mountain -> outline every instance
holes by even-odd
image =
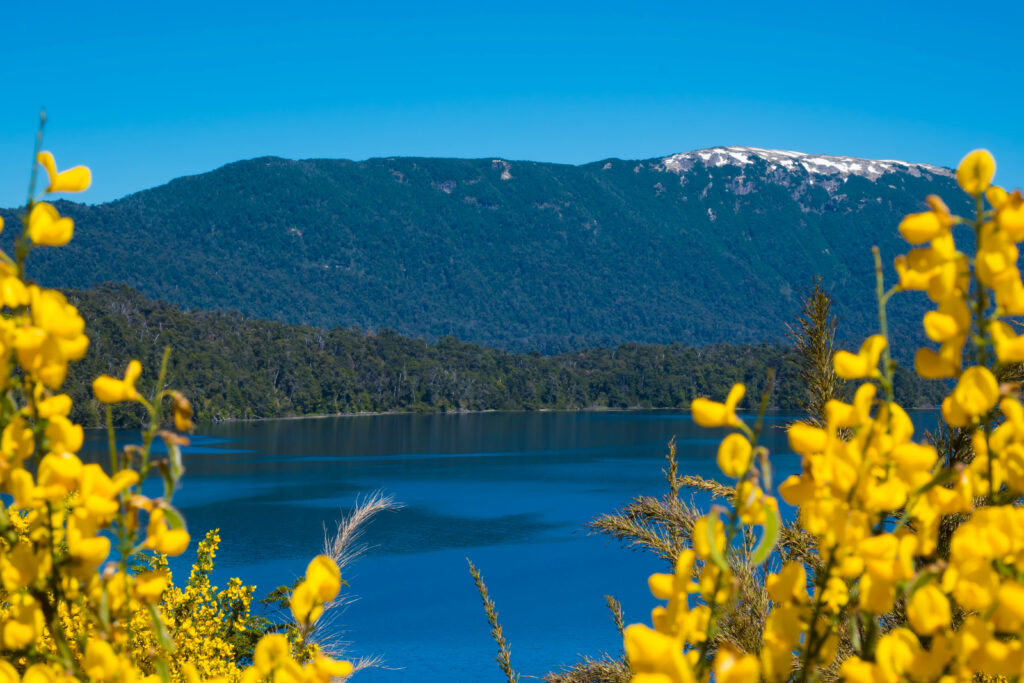
[[[949,169],[926,165],[736,147],[719,147],[635,162],[611,158],[581,166],[495,159],[388,158],[363,161],[253,158],[96,206],[60,202],[59,210],[76,220],[75,238],[68,247],[34,252],[31,273],[45,285],[84,288],[106,281],[127,283],[144,294],[189,308],[236,309],[248,316],[328,327],[356,325],[366,329],[388,328],[433,340],[445,335],[507,349],[555,352],[623,342],[705,344],[720,342],[749,343],[779,340],[796,312],[800,293],[819,274],[834,294],[843,336],[853,341],[877,328],[871,245],[879,245],[890,277],[892,258],[908,249],[895,229],[903,214],[923,209],[925,195],[939,193],[955,210],[970,211]],[[923,296],[903,295],[891,303],[894,334],[919,334]]]

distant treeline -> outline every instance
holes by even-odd
[[[745,382],[749,389],[745,407],[753,407],[771,369],[777,374],[771,406],[791,410],[800,407],[801,392],[789,349],[771,345],[716,345],[698,348],[678,344],[656,345],[623,344],[613,349],[598,348],[552,356],[514,353],[444,338],[432,344],[385,329],[372,334],[356,328],[324,329],[251,319],[234,312],[184,311],[166,303],[150,300],[129,287],[109,285],[92,290],[67,292],[85,318],[92,345],[84,361],[73,365],[67,386],[72,388],[77,420],[92,427],[104,423],[102,407],[87,393],[91,378],[103,373],[121,376],[125,357],[141,359],[145,370],[140,387],[151,387],[165,346],[173,348],[167,383],[190,397],[200,421],[376,411],[524,410],[649,407],[682,408],[697,396],[724,397],[733,382]],[[943,387],[901,373],[896,384],[904,405],[928,405],[940,401]],[[130,410],[119,409],[115,415],[118,424],[136,423]]]

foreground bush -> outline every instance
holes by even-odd
[[[109,467],[83,463],[77,455],[83,444],[83,429],[67,419],[73,402],[62,390],[69,363],[81,360],[90,345],[81,316],[60,292],[37,287],[26,276],[26,259],[36,247],[63,247],[73,237],[73,222],[35,194],[36,179],[44,172],[48,183],[40,195],[84,191],[92,181],[89,169],[81,166],[59,172],[52,154],[39,150],[43,134],[40,130],[28,201],[13,256],[0,251],[0,489],[5,495],[0,508],[0,680],[43,682],[69,679],[128,682],[140,679],[195,682],[201,680],[325,682],[352,674],[352,664],[325,656],[313,638],[317,621],[339,593],[341,581],[338,563],[326,554],[312,560],[305,575],[285,597],[294,621],[275,623],[251,615],[252,590],[235,578],[220,592],[208,584],[218,538],[213,533],[200,545],[199,560],[184,588],[174,587],[165,557],[182,554],[190,542],[183,518],[171,503],[182,472],[180,449],[192,427],[192,406],[182,394],[165,388],[166,353],[151,397],[135,388],[144,368],[135,360],[128,363],[123,377],[98,376],[92,386],[94,397],[107,406],[108,426],[113,403],[133,403],[142,406],[148,418],[141,444],[116,450],[112,428],[109,433]],[[164,480],[163,496],[145,496],[142,483],[157,473]],[[164,443],[169,456],[157,460],[151,451],[156,438]],[[167,419],[175,429],[163,429]]]
[[[723,403],[698,398],[692,405],[694,420],[704,427],[729,429],[718,450],[718,467],[735,485],[712,492],[730,504],[691,519],[673,571],[649,577],[652,595],[668,602],[652,612],[652,625],[629,625],[623,639],[633,682],[656,683],[716,680],[721,682],[841,679],[852,682],[967,681],[980,676],[1018,678],[1024,667],[1024,510],[1018,504],[1024,491],[1024,408],[1020,401],[1019,364],[1024,361],[1024,338],[1007,319],[1024,314],[1024,295],[1016,244],[1024,239],[1024,199],[991,184],[996,166],[988,151],[974,151],[960,163],[956,180],[977,206],[972,220],[954,216],[939,197],[928,197],[928,211],[905,217],[898,229],[915,248],[895,261],[899,284],[885,291],[880,258],[876,249],[880,333],[867,339],[857,353],[835,352],[833,366],[836,378],[859,383],[849,403],[825,395],[818,415],[788,427],[789,446],[802,456],[802,472],[779,484],[778,495],[799,509],[797,524],[783,525],[773,490],[767,450],[758,444],[763,421],[750,426],[734,412],[746,389],[737,384]],[[946,427],[926,443],[915,442],[913,421],[893,399],[893,371],[885,312],[889,297],[905,290],[923,290],[937,307],[924,316],[924,331],[939,347],[917,350],[914,371],[923,378],[956,380],[941,407]],[[978,253],[972,258],[956,249],[954,231],[971,231]]]

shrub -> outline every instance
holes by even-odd
[[[180,449],[192,427],[192,406],[181,393],[164,387],[167,353],[151,395],[145,396],[136,386],[144,368],[136,360],[128,363],[123,377],[98,376],[92,386],[94,397],[107,406],[107,424],[111,426],[111,405],[124,402],[141,406],[147,419],[140,444],[118,451],[109,428],[109,468],[83,463],[77,455],[83,444],[83,429],[68,419],[72,399],[61,391],[69,364],[83,358],[89,343],[82,317],[60,292],[37,287],[26,276],[26,259],[35,248],[64,246],[73,236],[74,223],[42,198],[55,193],[85,191],[92,175],[83,165],[59,172],[52,154],[41,150],[41,125],[21,234],[15,243],[13,256],[0,252],[0,486],[5,495],[0,510],[0,680],[49,681],[69,679],[128,682],[140,679],[196,682],[200,680],[325,682],[352,674],[353,664],[326,656],[313,638],[317,620],[340,592],[341,578],[337,561],[326,554],[313,558],[304,576],[285,597],[294,622],[276,624],[250,614],[252,590],[233,578],[221,592],[209,585],[209,574],[219,538],[213,533],[200,545],[199,559],[184,589],[174,587],[165,557],[182,554],[190,540],[182,516],[171,503],[182,472]],[[164,495],[154,498],[144,495],[141,482],[158,473],[164,479]],[[167,447],[167,458],[154,459],[152,447],[157,438]],[[37,198],[35,188],[41,170],[49,182]]]
[[[1018,505],[1024,490],[1024,410],[1019,397],[1024,336],[1018,336],[1011,317],[1024,314],[1024,287],[1018,267],[1017,243],[1024,239],[1024,199],[991,184],[996,166],[987,150],[967,154],[956,172],[959,185],[976,203],[973,219],[954,216],[939,197],[927,198],[929,210],[905,217],[898,230],[914,248],[894,261],[899,283],[886,291],[879,252],[875,250],[880,330],[854,353],[839,350],[832,359],[835,376],[858,384],[849,404],[833,396],[836,384],[826,377],[816,387],[820,413],[788,427],[789,446],[802,457],[802,471],[778,485],[778,495],[799,509],[796,523],[783,525],[772,489],[769,455],[759,443],[763,421],[748,425],[734,411],[746,388],[737,384],[723,403],[698,398],[691,404],[695,421],[702,426],[729,430],[718,449],[718,466],[735,484],[718,488],[705,484],[729,505],[681,519],[683,534],[671,573],[650,576],[651,593],[667,603],[654,609],[650,626],[638,624],[626,628],[624,642],[633,682],[652,683],[717,680],[721,682],[841,679],[853,682],[950,681],[989,677],[1018,678],[1024,666],[1024,509]],[[936,307],[922,319],[926,335],[939,346],[917,350],[914,365],[919,377],[950,380],[952,389],[942,404],[943,429],[924,443],[915,442],[912,419],[893,399],[894,370],[885,315],[888,298],[907,289],[924,291]],[[957,250],[953,232],[969,230],[977,247],[974,258]]]

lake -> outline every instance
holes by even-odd
[[[638,495],[662,495],[667,489],[662,472],[669,439],[677,438],[680,472],[716,476],[715,453],[722,431],[697,428],[689,414],[671,411],[627,411],[358,416],[202,425],[185,452],[186,477],[174,501],[185,513],[193,539],[189,553],[171,563],[179,584],[185,583],[197,543],[209,528],[220,528],[222,540],[213,581],[222,587],[231,575],[258,587],[257,596],[295,579],[323,546],[324,532],[359,498],[381,490],[405,506],[383,514],[368,527],[365,539],[374,548],[344,573],[356,598],[333,625],[350,644],[350,656],[381,655],[388,669],[364,670],[354,678],[369,683],[399,681],[505,680],[493,660],[497,650],[466,562],[468,556],[482,572],[511,645],[513,665],[525,676],[540,676],[583,655],[618,654],[622,645],[602,596],[611,594],[623,602],[627,623],[646,621],[656,602],[647,591],[647,576],[667,566],[649,553],[630,551],[602,536],[588,535],[584,524],[600,514],[614,511]],[[781,429],[767,429],[766,445],[771,449],[776,468],[787,474],[798,468]],[[86,450],[103,451],[103,433],[90,432]],[[796,416],[771,414],[768,426],[780,426]]]

